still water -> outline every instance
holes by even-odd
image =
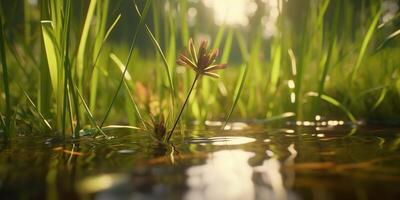
[[[392,128],[368,127],[360,127],[356,130],[347,126],[323,127],[310,127],[288,126],[280,129],[239,124],[238,128],[224,131],[211,127],[205,128],[201,131],[187,131],[174,138],[174,145],[166,146],[153,141],[144,131],[131,132],[115,131],[110,133],[114,139],[106,140],[102,138],[83,137],[79,140],[64,142],[60,139],[47,137],[19,136],[7,143],[2,143],[0,155],[0,199],[161,199],[241,199],[400,199],[400,130]]]

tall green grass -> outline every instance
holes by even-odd
[[[3,128],[8,131],[12,127],[14,110],[20,107],[20,102],[24,100],[37,114],[38,120],[52,131],[75,137],[88,127],[93,128],[100,134],[105,134],[102,128],[109,123],[127,124],[131,127],[147,128],[145,121],[161,113],[168,115],[167,126],[172,125],[178,106],[182,104],[194,78],[193,74],[176,65],[177,54],[186,48],[188,38],[192,37],[197,41],[205,37],[211,40],[213,47],[220,49],[219,62],[229,64],[219,80],[202,79],[194,90],[186,109],[182,114],[182,127],[189,122],[196,121],[202,124],[207,120],[227,121],[250,119],[261,119],[266,122],[295,115],[298,120],[312,120],[317,114],[326,118],[343,119],[355,123],[359,120],[398,123],[400,93],[399,62],[396,56],[400,53],[399,40],[398,14],[388,22],[383,23],[382,19],[385,14],[381,9],[381,2],[373,1],[358,3],[343,0],[279,1],[279,13],[276,23],[276,32],[268,38],[263,35],[265,25],[261,21],[268,11],[262,1],[257,1],[258,10],[251,16],[247,27],[226,24],[214,25],[212,10],[203,5],[202,1],[167,0],[125,1],[115,4],[108,0],[103,1],[93,0],[82,2],[41,0],[35,6],[26,1],[16,6],[15,16],[7,10],[8,5],[2,2],[1,23],[1,60],[2,64],[1,119]],[[189,22],[189,13],[197,8],[197,15],[194,20]]]

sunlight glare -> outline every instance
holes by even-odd
[[[194,166],[188,169],[186,173],[188,176],[187,183],[190,189],[188,193],[186,194],[184,199],[254,199],[255,195],[255,188],[252,180],[253,172],[252,167],[246,162],[252,157],[256,155],[254,153],[241,150],[223,150],[213,153],[209,157],[204,165]]]
[[[240,25],[245,26],[249,23],[248,16],[252,15],[257,9],[257,4],[252,0],[202,0],[205,6],[213,9],[214,13],[214,19],[216,24],[219,25],[225,24],[232,25]]]

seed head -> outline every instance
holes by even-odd
[[[189,41],[188,48],[187,53],[188,51],[189,56],[185,53],[181,53],[177,61],[177,64],[183,66],[188,67],[195,71],[198,75],[205,75],[216,78],[220,78],[218,74],[217,74],[213,72],[217,70],[226,68],[226,64],[214,64],[219,52],[218,51],[217,49],[212,50],[208,52],[207,45],[207,41],[205,40],[201,41],[199,49],[197,53],[196,54],[195,46],[193,42],[192,37]]]

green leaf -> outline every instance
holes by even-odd
[[[46,20],[41,21],[41,22],[43,38],[46,54],[50,76],[51,81],[54,93],[57,94],[58,88],[58,77],[59,59],[60,61],[59,54],[59,50],[55,37],[54,33],[54,29],[52,21]]]

